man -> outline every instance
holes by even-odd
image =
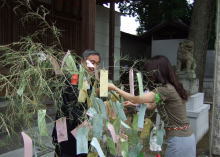
[[[56,117],[56,120],[62,117],[66,117],[67,131],[68,137],[68,141],[65,141],[58,143],[57,138],[56,128],[54,125],[53,134],[52,132],[53,142],[55,146],[55,156],[58,157],[85,157],[88,155],[86,154],[82,154],[76,155],[76,149],[77,149],[75,137],[71,134],[71,131],[75,128],[80,124],[81,124],[84,111],[87,107],[88,106],[84,103],[79,103],[78,100],[79,91],[78,89],[78,85],[75,85],[71,84],[70,80],[67,81],[67,86],[64,90],[62,96],[63,103],[58,110]],[[87,70],[88,74],[93,75],[100,62],[101,58],[99,53],[98,53],[94,50],[85,50],[82,55],[81,65]]]
[[[96,70],[98,66],[99,66],[101,58],[100,54],[94,50],[85,50],[82,55],[83,58],[82,63],[87,71],[92,74],[93,72],[94,74],[95,68]],[[88,60],[91,64],[92,62],[92,65],[95,67],[89,67],[88,64]]]

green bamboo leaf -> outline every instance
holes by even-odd
[[[133,118],[132,127],[133,129],[137,130],[138,128],[138,114],[135,114]]]
[[[41,136],[48,136],[48,132],[45,118],[46,114],[46,110],[38,110],[38,125],[39,131]]]
[[[116,156],[117,152],[116,154],[116,148],[115,144],[111,138],[109,137],[107,137],[107,148],[108,148],[110,153],[115,156]]]
[[[128,141],[122,140],[121,143],[121,153],[123,157],[128,157]]]
[[[114,120],[113,125],[115,129],[116,134],[119,135],[121,124],[120,119],[118,118]]]

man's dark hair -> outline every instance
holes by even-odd
[[[89,49],[85,50],[82,54],[82,58],[85,59],[91,55],[95,55],[99,56],[100,61],[101,60],[101,56],[96,50],[92,50]]]

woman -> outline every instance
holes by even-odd
[[[178,81],[176,77],[175,73],[169,61],[166,57],[162,56],[155,56],[148,61],[145,66],[146,71],[148,75],[148,87],[151,91],[140,96],[134,96],[118,88],[113,84],[109,83],[109,90],[113,90],[123,97],[128,100],[125,104],[126,105],[143,104],[147,104],[148,109],[152,109],[157,108],[160,115],[165,124],[166,135],[167,139],[167,147],[165,157],[196,157],[196,149],[195,138],[186,115],[186,107],[185,103],[187,99],[187,94],[182,85]]]

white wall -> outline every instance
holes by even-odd
[[[185,39],[172,39],[168,40],[153,40],[152,43],[152,56],[159,55],[163,55],[167,57],[170,61],[172,65],[176,65],[177,63],[177,53],[178,47],[180,42],[184,40]]]
[[[177,53],[179,42],[183,41],[185,39],[173,39],[171,40],[153,40],[152,43],[152,57],[156,55],[162,55],[167,56],[170,61],[172,65],[176,65],[177,63]],[[206,59],[205,76],[207,78],[213,78],[214,73],[214,69],[215,51],[213,50],[208,50],[207,53]]]
[[[95,48],[101,55],[102,59],[101,66],[106,68],[107,69],[108,69],[109,57],[108,58],[109,54],[109,9],[101,6],[97,6],[96,26],[95,35]],[[116,12],[115,19],[115,46],[114,50],[115,52],[114,56],[116,64],[114,70],[115,68],[114,75],[114,80],[118,80],[119,78],[119,69],[120,63],[119,65],[120,53],[120,14]]]

